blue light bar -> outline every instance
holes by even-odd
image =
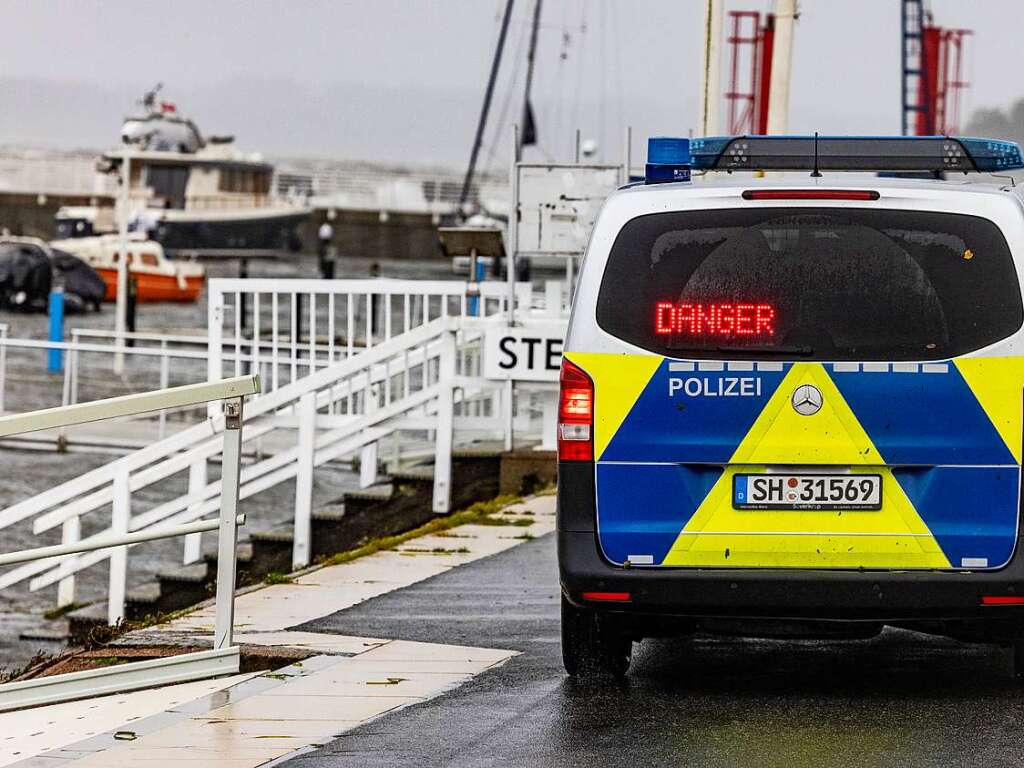
[[[691,162],[690,143],[689,138],[669,137],[650,137],[648,141],[648,155],[644,182],[648,184],[669,182],[690,181]]]
[[[994,172],[1024,169],[1020,146],[1014,142],[981,138],[933,136],[919,137],[815,136],[727,136],[694,139],[690,142],[691,166],[701,170],[787,171],[792,170],[854,171]]]
[[[960,137],[956,139],[961,143],[968,154],[973,160],[979,171],[990,172],[1020,169],[1024,167],[1020,146],[1016,142],[983,138],[965,137]]]

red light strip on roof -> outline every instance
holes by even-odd
[[[742,197],[747,200],[842,200],[871,201],[879,199],[879,192],[869,190],[829,190],[809,189],[805,190],[795,189],[766,189],[762,190],[746,190],[742,192]]]

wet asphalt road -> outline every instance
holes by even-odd
[[[1010,682],[1008,654],[998,649],[889,629],[871,641],[784,641],[705,637],[644,642],[636,648],[628,683],[613,689],[586,689],[569,682],[560,665],[554,536],[548,536],[303,626],[316,631],[517,649],[522,655],[437,699],[395,713],[343,735],[331,744],[288,761],[289,768],[332,766],[719,766],[944,766],[1018,766],[1024,763],[1024,694]]]

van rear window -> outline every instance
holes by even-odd
[[[783,358],[829,360],[927,360],[960,356],[1010,336],[1024,324],[1024,307],[1011,252],[999,228],[987,219],[957,214],[895,210],[807,208],[664,212],[635,218],[624,226],[611,249],[596,306],[599,327],[627,342],[667,356],[744,359]]]

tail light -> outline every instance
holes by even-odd
[[[584,592],[580,595],[584,600],[606,602],[629,602],[631,599],[631,593],[625,592],[589,591],[591,592]]]
[[[593,461],[594,385],[589,376],[580,368],[563,358],[560,376],[560,389],[558,415],[558,458],[562,461]]]

